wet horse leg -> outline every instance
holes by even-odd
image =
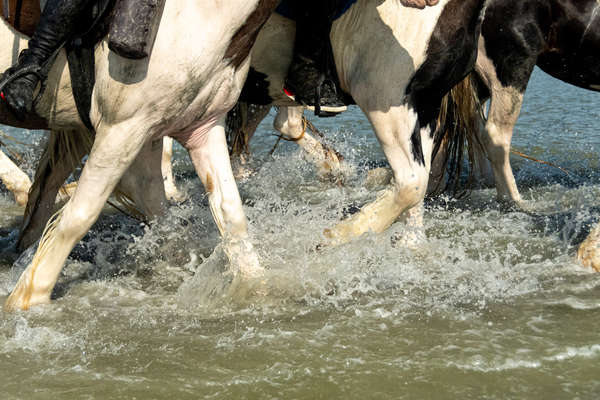
[[[216,224],[223,238],[224,249],[231,263],[232,271],[234,275],[240,274],[242,278],[258,276],[264,271],[259,264],[258,257],[252,245],[248,239],[248,227],[246,218],[231,166],[225,134],[224,117],[218,120],[214,125],[202,127],[184,138],[178,138],[184,147],[188,150],[196,171],[202,182],[208,195],[210,209]]]
[[[167,198],[165,193],[166,189],[163,179],[164,175],[164,161],[163,140],[159,139],[145,143],[140,152],[131,165],[126,171],[120,181],[117,189],[128,195],[133,202],[135,207],[145,218],[150,219],[164,215],[166,208]]]
[[[341,155],[308,132],[307,131],[307,126],[303,117],[304,107],[296,106],[298,107],[280,107],[274,120],[273,127],[281,133],[283,137],[298,144],[306,153],[307,158],[318,167],[320,176],[334,176],[338,177],[343,175],[343,168]]]
[[[28,176],[18,167],[0,150],[0,181],[2,181],[8,190],[12,192],[15,198],[16,203],[20,205],[24,205],[27,203],[28,193],[31,186],[31,182]]]
[[[594,269],[596,272],[600,272],[600,223],[598,223],[592,230],[585,240],[580,245],[577,253],[577,257],[584,266],[590,268]]]
[[[402,213],[422,204],[427,188],[433,142],[431,134],[431,126],[419,127],[417,121],[418,117],[412,106],[408,103],[401,106],[391,107],[388,112],[368,111],[366,113],[374,128],[383,150],[394,174],[395,181],[393,185],[380,193],[376,200],[363,207],[360,212],[341,222],[334,227],[325,231],[325,235],[329,240],[329,244],[336,245],[346,242],[369,231],[379,233],[388,228]],[[413,139],[417,136],[421,146],[422,152],[417,153],[413,152]],[[408,218],[414,222],[414,216]],[[415,213],[417,219],[419,213]]]
[[[176,202],[182,202],[187,199],[187,195],[179,190],[176,185],[172,167],[173,143],[173,139],[167,136],[163,137],[162,150],[161,170],[164,181],[164,189],[167,199]]]
[[[21,309],[25,310],[35,305],[49,302],[51,294],[65,261],[76,242],[82,238],[98,217],[106,201],[119,181],[122,175],[133,161],[143,146],[144,137],[136,127],[140,125],[139,121],[127,120],[126,122],[104,128],[102,126],[97,129],[96,140],[83,170],[77,187],[74,194],[65,205],[48,224],[32,261],[21,275],[15,287],[6,301],[5,309],[10,310]]]
[[[482,80],[489,90],[490,94],[490,103],[488,117],[484,127],[478,133],[491,164],[496,184],[498,200],[520,205],[522,200],[517,187],[510,163],[510,148],[514,127],[519,116],[527,83],[535,65],[537,52],[530,47],[534,44],[529,44],[525,48],[508,58],[513,65],[503,65],[501,60],[492,60],[486,52],[484,39],[480,38],[476,70]],[[504,38],[504,40],[513,42],[513,37]]]

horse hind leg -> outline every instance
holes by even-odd
[[[150,219],[164,215],[166,208],[167,199],[166,194],[166,186],[164,183],[164,162],[163,139],[146,142],[131,165],[124,173],[115,191],[115,195],[129,210],[133,215],[137,215],[145,219]]]
[[[27,309],[32,306],[49,302],[51,294],[65,261],[76,242],[82,238],[98,217],[106,201],[125,171],[133,161],[143,146],[144,137],[135,128],[139,125],[138,121],[129,121],[111,127],[97,130],[95,145],[84,167],[77,187],[74,194],[60,211],[48,223],[32,261],[21,275],[17,283],[5,303],[5,310]]]
[[[175,181],[172,165],[173,149],[173,139],[167,136],[163,137],[161,164],[161,169],[164,182],[164,189],[167,199],[174,202],[179,203],[183,202],[187,199],[187,195],[178,188]]]

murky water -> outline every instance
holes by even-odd
[[[586,271],[574,259],[574,244],[600,206],[600,135],[595,128],[600,116],[600,96],[559,83],[536,70],[528,92],[514,142],[516,149],[566,168],[570,173],[514,157],[515,173],[523,195],[534,213],[504,212],[495,202],[494,190],[478,190],[465,200],[443,199],[428,203],[425,220],[427,241],[413,250],[392,245],[393,239],[406,229],[398,222],[386,234],[365,236],[342,247],[315,251],[323,230],[341,217],[344,206],[362,204],[375,196],[364,188],[367,166],[384,159],[365,119],[356,109],[335,120],[315,120],[356,169],[345,188],[317,180],[314,170],[291,143],[282,144],[271,158],[267,155],[274,142],[268,122],[253,145],[257,173],[240,184],[254,240],[268,273],[265,282],[253,282],[228,292],[210,290],[223,285],[224,256],[199,182],[189,179],[187,159],[177,163],[181,183],[192,196],[192,202],[171,209],[168,215],[149,228],[115,213],[106,213],[67,262],[52,304],[23,313],[0,313],[0,383],[2,399],[195,399],[199,398],[300,399],[330,398],[377,399],[455,399],[459,398],[596,399],[600,394],[600,275]],[[11,205],[11,196],[1,191],[0,302],[4,300],[12,286],[9,247],[22,211]]]

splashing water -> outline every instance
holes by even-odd
[[[347,210],[372,200],[383,187],[366,190],[367,170],[385,160],[367,122],[357,109],[333,120],[314,120],[354,168],[344,187],[317,180],[315,171],[292,144],[285,143],[269,158],[273,141],[267,119],[252,146],[254,175],[239,183],[253,242],[267,271],[263,278],[239,283],[227,271],[227,262],[202,189],[192,176],[189,161],[177,161],[175,168],[192,199],[148,227],[111,212],[105,214],[73,252],[62,273],[52,303],[23,313],[0,314],[0,380],[4,398],[223,398],[540,398],[596,398],[598,393],[600,276],[584,270],[574,259],[575,245],[598,213],[600,173],[597,151],[600,140],[595,128],[599,109],[597,95],[560,84],[537,71],[529,88],[514,142],[516,149],[567,168],[573,175],[515,158],[516,179],[532,213],[504,212],[496,203],[494,190],[477,190],[464,199],[443,198],[427,203],[423,242],[408,250],[395,241],[410,230],[398,222],[382,235],[368,234],[353,242],[336,248],[320,248],[323,230],[342,218]],[[1,192],[2,252],[7,255],[21,217],[7,194]],[[4,300],[12,286],[11,255],[0,257],[0,300]]]

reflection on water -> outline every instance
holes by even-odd
[[[271,158],[270,120],[261,127],[261,136],[253,143],[255,174],[239,184],[255,243],[267,272],[266,279],[239,285],[233,291],[223,271],[226,264],[203,192],[196,180],[188,179],[190,166],[186,159],[176,165],[193,199],[148,228],[115,213],[106,213],[72,254],[58,283],[54,303],[24,313],[0,314],[0,386],[6,399],[153,398],[408,398],[572,398],[595,399],[600,392],[598,361],[600,357],[600,276],[582,269],[573,258],[575,245],[600,207],[598,151],[600,137],[594,128],[600,113],[596,94],[557,83],[538,71],[530,86],[514,140],[516,149],[569,169],[569,176],[554,168],[514,158],[517,179],[531,212],[504,212],[495,202],[494,190],[481,190],[462,200],[444,198],[429,203],[425,219],[426,240],[412,250],[396,246],[392,239],[407,229],[398,223],[382,235],[367,235],[345,246],[317,250],[323,230],[339,219],[348,204],[362,204],[376,196],[364,188],[367,166],[384,159],[366,121],[357,109],[335,120],[316,120],[356,170],[345,188],[317,180],[314,171],[291,144],[283,144]],[[0,301],[11,289],[10,248],[21,210],[11,206],[9,194],[1,193]]]

